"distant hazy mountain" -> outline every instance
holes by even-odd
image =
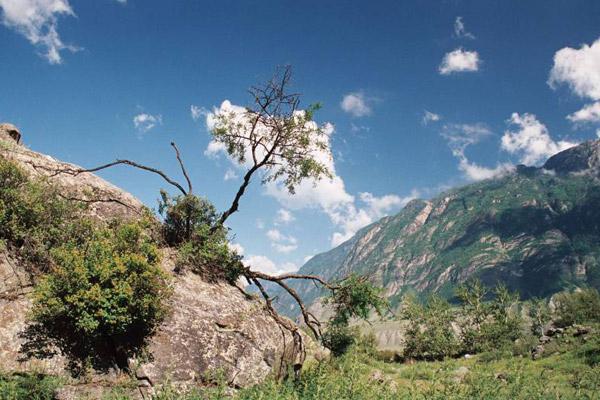
[[[476,277],[489,284],[501,281],[521,293],[522,297],[547,296],[568,287],[590,285],[600,289],[600,140],[584,143],[552,156],[541,168],[520,166],[512,173],[496,179],[487,180],[448,191],[430,200],[414,200],[396,215],[387,217],[362,229],[351,239],[330,251],[314,256],[300,269],[300,273],[317,274],[333,280],[351,273],[368,274],[374,283],[383,287],[392,304],[396,305],[404,294],[411,292],[421,295],[435,292],[451,298],[457,284]],[[299,281],[293,285],[310,305],[323,294],[313,283]],[[278,299],[280,309],[291,316],[297,314],[295,304],[283,293]]]

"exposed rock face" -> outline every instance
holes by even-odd
[[[9,139],[15,141],[17,145],[21,143],[21,134],[17,127],[11,124],[6,123],[2,123],[1,125],[0,123],[0,139],[4,139],[5,140]]]
[[[151,392],[153,387],[167,381],[177,386],[201,385],[210,379],[210,374],[223,373],[231,387],[244,387],[260,382],[278,365],[290,337],[284,334],[259,301],[245,294],[239,288],[223,283],[209,283],[193,273],[178,275],[173,272],[173,251],[165,248],[162,267],[172,276],[173,295],[170,301],[170,314],[149,342],[150,361],[141,363],[131,359],[131,365],[139,380],[141,391]],[[96,176],[87,173],[78,175],[56,174],[56,170],[80,168],[73,165],[60,162],[48,156],[28,150],[3,133],[5,129],[0,134],[0,157],[15,160],[33,176],[43,176],[64,188],[67,195],[88,201],[101,200],[92,204],[92,214],[102,220],[112,218],[136,218],[144,207],[137,199]],[[65,374],[66,359],[58,355],[50,359],[20,362],[20,350],[23,340],[20,336],[27,324],[27,316],[32,304],[28,296],[33,286],[32,279],[18,261],[0,251],[0,370],[4,372],[43,372],[51,374]],[[94,374],[92,381],[80,386],[80,382],[71,382],[59,396],[64,399],[79,398],[78,393],[90,393],[93,399],[104,387],[124,378],[113,373],[108,375]]]
[[[174,277],[174,292],[170,301],[172,312],[151,340],[149,348],[154,360],[139,367],[136,373],[139,379],[146,379],[153,383],[167,380],[188,385],[211,380],[210,373],[223,372],[231,387],[244,387],[261,382],[278,364],[283,349],[282,331],[265,311],[261,302],[248,299],[238,288],[224,283],[208,283],[192,273]],[[163,263],[164,268],[173,270],[174,265],[170,256]]]
[[[0,157],[16,161],[33,177],[46,177],[50,183],[58,185],[65,189],[65,197],[75,201],[90,202],[88,210],[94,216],[100,219],[123,218],[134,218],[139,216],[144,208],[143,204],[132,195],[120,189],[94,174],[88,173],[73,174],[73,171],[82,170],[79,166],[59,161],[47,155],[35,152],[19,144],[21,135],[13,125],[7,124],[0,124]],[[17,134],[18,140],[13,137]]]
[[[339,279],[351,273],[366,274],[376,285],[381,286],[393,305],[397,305],[403,295],[410,292],[423,296],[433,292],[452,299],[456,285],[476,277],[489,286],[501,281],[525,297],[548,296],[567,287],[585,285],[600,288],[600,140],[585,143],[552,156],[542,168],[522,166],[512,173],[499,178],[480,182],[451,190],[428,201],[412,200],[397,215],[387,217],[362,229],[349,241],[330,251],[315,256],[300,269],[301,273],[323,275],[330,279]],[[302,295],[308,304],[313,304],[312,310],[319,311],[318,298],[325,293],[304,282],[295,282],[291,285]],[[297,315],[297,307],[284,296],[280,296],[280,310],[292,316]],[[382,338],[379,343],[386,347],[389,340]]]

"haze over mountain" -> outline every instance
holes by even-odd
[[[541,168],[521,166],[501,177],[486,180],[447,191],[430,200],[413,200],[396,215],[384,218],[364,228],[348,241],[330,251],[316,255],[300,269],[300,273],[321,275],[329,279],[338,279],[352,273],[368,275],[375,284],[383,287],[393,306],[397,305],[403,296],[411,291],[421,296],[436,293],[452,299],[456,285],[477,277],[489,286],[502,281],[525,298],[550,295],[563,289],[587,285],[600,288],[600,140],[586,142],[554,155]],[[294,286],[308,303],[314,303],[322,293],[311,283],[297,282]],[[279,308],[291,315],[296,314],[296,305],[282,294],[279,299]]]

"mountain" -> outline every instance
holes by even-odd
[[[514,171],[502,177],[483,181],[447,191],[430,200],[413,200],[395,216],[388,216],[362,229],[352,238],[338,247],[313,257],[300,269],[300,273],[321,275],[328,279],[339,279],[351,273],[368,275],[374,284],[381,286],[393,305],[397,305],[403,295],[411,292],[421,296],[434,292],[452,299],[456,285],[476,277],[488,285],[503,282],[526,298],[550,295],[565,288],[584,285],[600,288],[600,140],[584,143],[554,155],[540,168],[519,165]],[[294,287],[310,305],[317,306],[316,301],[323,293],[310,282],[295,282]],[[289,315],[296,315],[297,308],[291,299],[281,294],[278,299],[278,308]]]

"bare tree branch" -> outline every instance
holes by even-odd
[[[53,176],[63,173],[70,174],[76,176],[82,173],[87,173],[96,172],[100,170],[106,169],[120,164],[127,165],[140,169],[154,173],[162,177],[166,182],[175,187],[185,195],[189,194],[179,183],[174,180],[170,178],[162,171],[155,168],[146,166],[126,159],[119,159],[115,161],[98,167],[87,169],[65,169],[57,170]]]
[[[176,157],[180,165],[183,174],[188,184],[188,194],[192,194],[193,190],[192,188],[192,184],[189,176],[184,166],[182,159],[181,159],[179,150],[175,143],[176,142],[171,142],[171,145],[174,149],[176,153]]]

